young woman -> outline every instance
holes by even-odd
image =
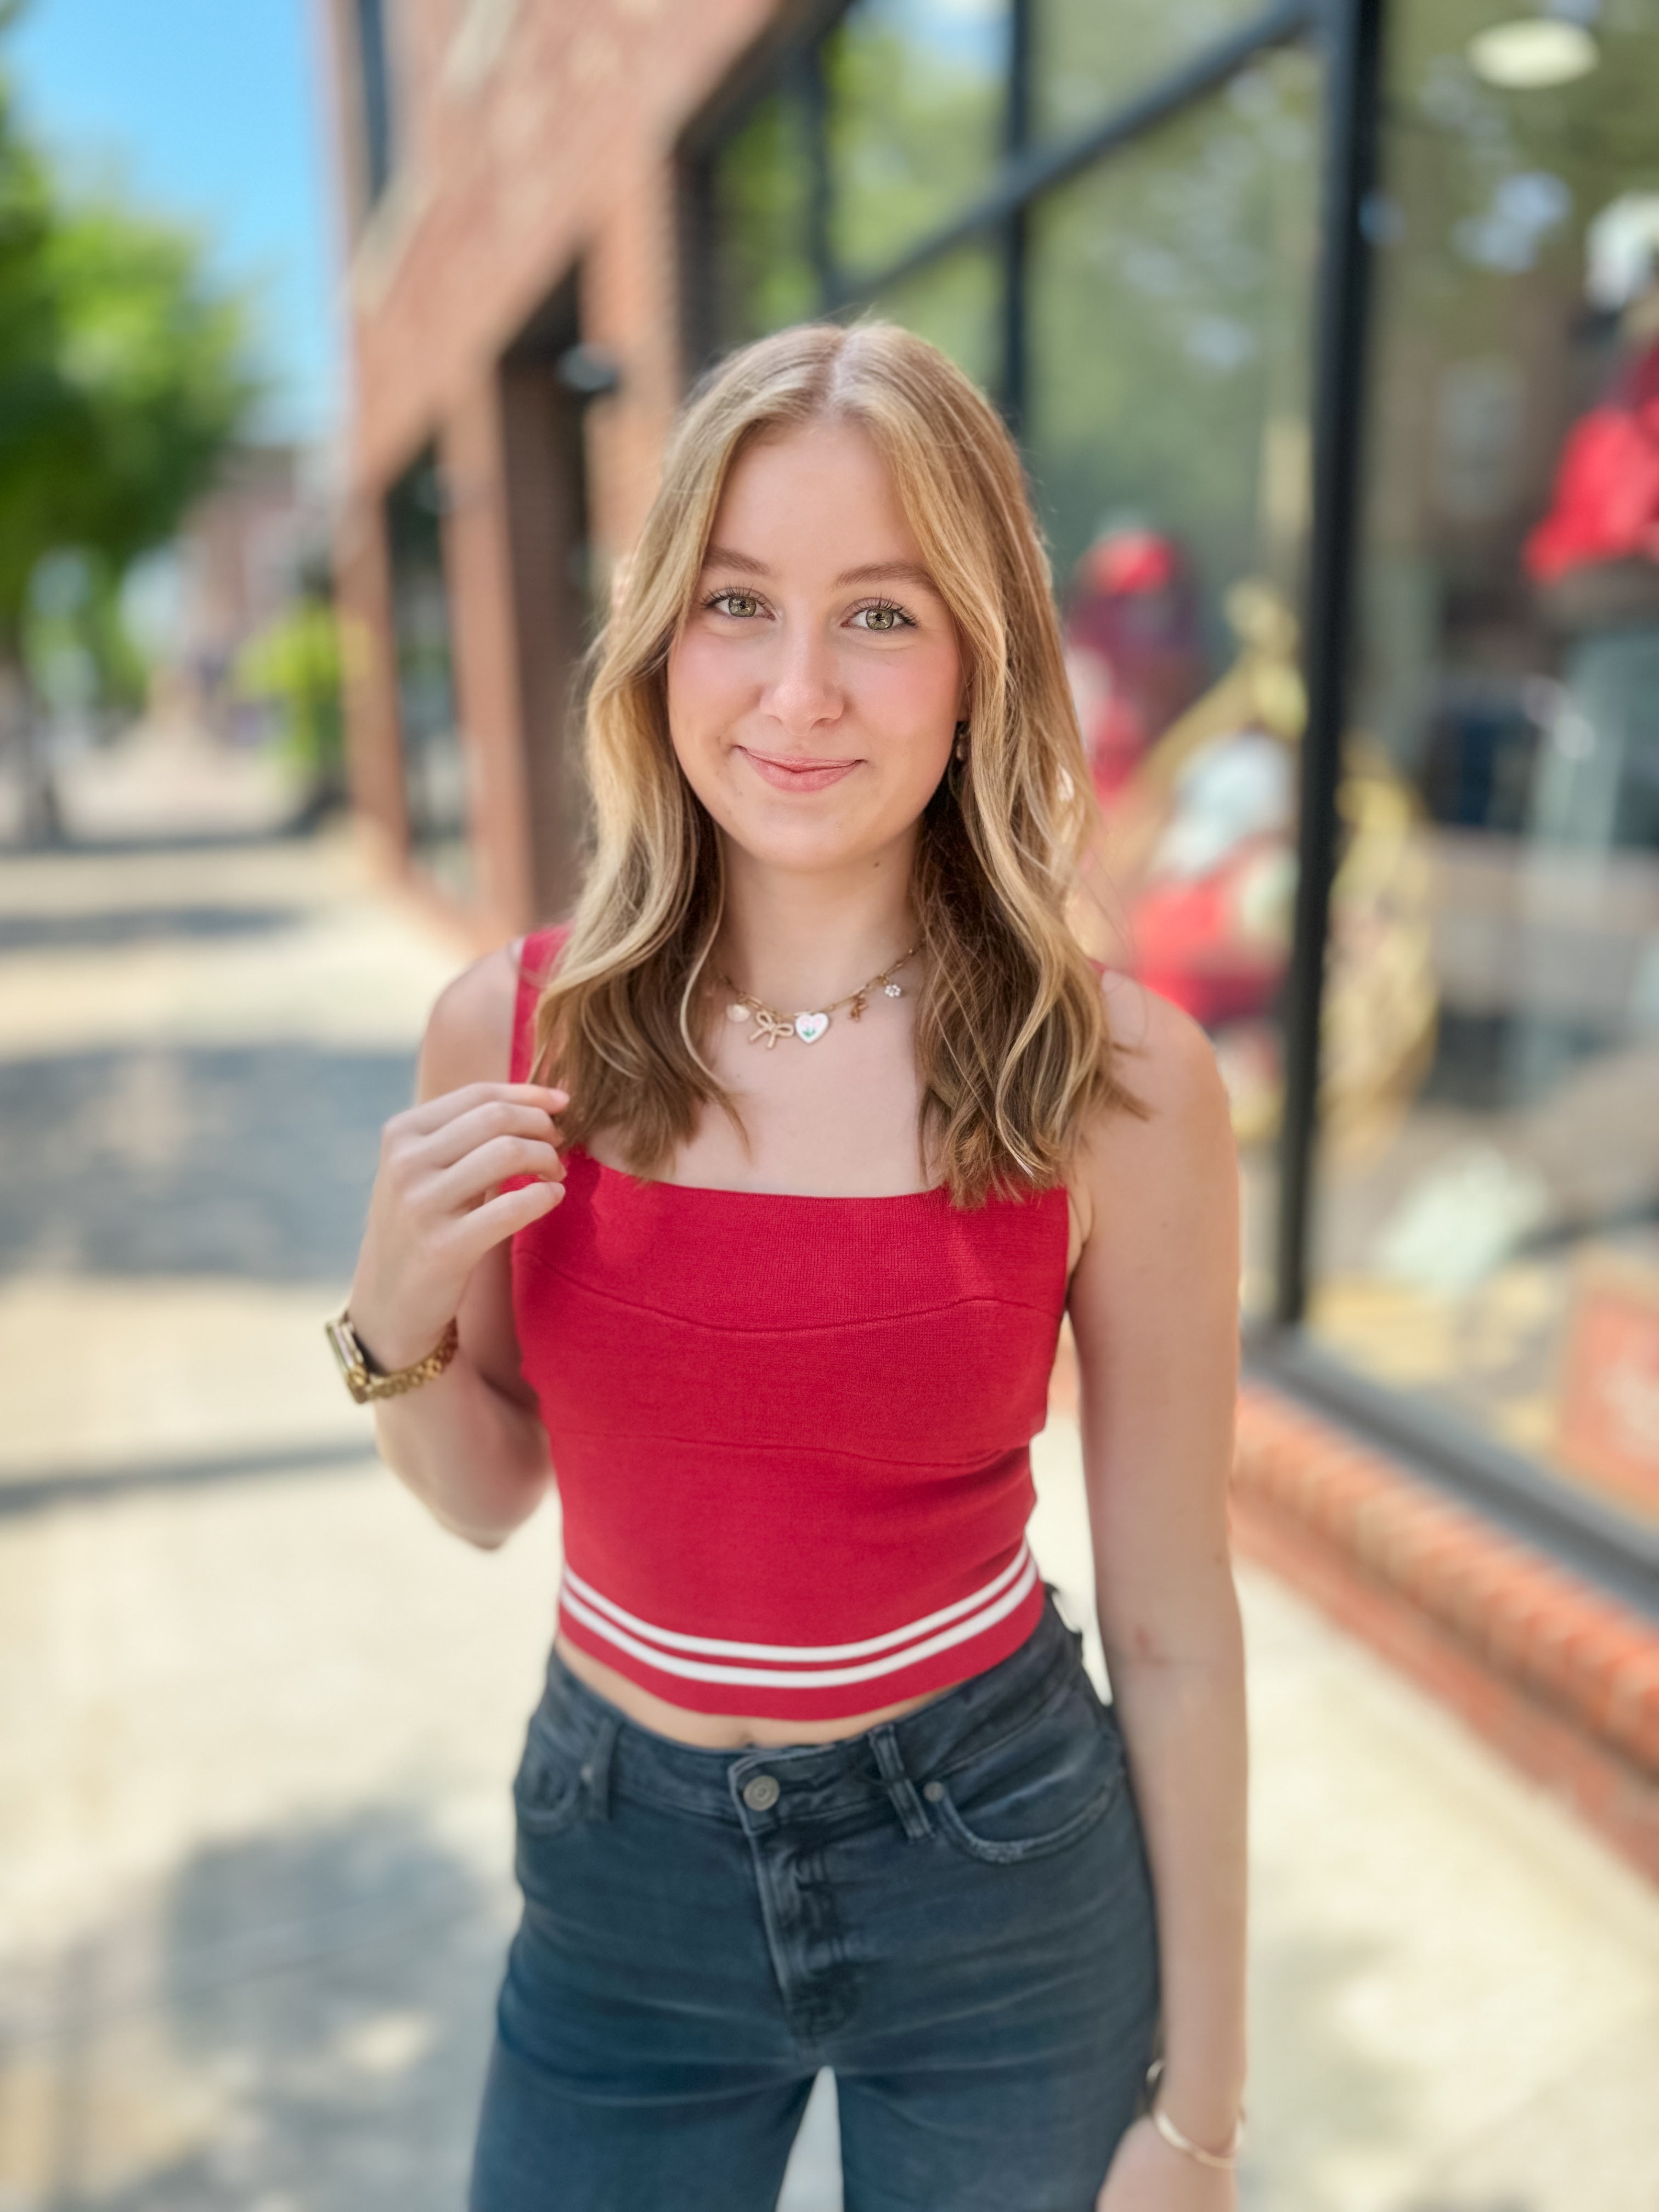
[[[587,713],[597,849],[574,922],[486,958],[447,990],[431,1018],[416,1108],[389,1123],[349,1308],[387,1461],[449,1529],[496,1546],[559,1484],[567,1556],[555,1646],[515,1787],[524,1915],[507,1971],[471,2184],[475,2212],[758,2212],[772,2204],[815,2069],[836,2071],[848,2212],[1226,2212],[1243,2085],[1244,1735],[1241,1641],[1224,1525],[1237,1356],[1236,1179],[1224,1093],[1202,1032],[1124,979],[1101,980],[1067,926],[1090,793],[1039,542],[1016,454],[995,414],[941,354],[893,327],[792,330],[736,356],[689,408],[603,641]],[[1075,1330],[1098,1602],[1114,1702],[1097,1700],[1025,1547],[1029,1455],[1064,1312]]]

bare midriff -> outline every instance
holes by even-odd
[[[855,1736],[877,1725],[901,1718],[944,1694],[940,1689],[857,1715],[811,1722],[700,1712],[680,1707],[647,1691],[623,1674],[587,1654],[561,1633],[555,1638],[555,1650],[572,1674],[642,1728],[690,1747],[714,1750],[781,1747],[804,1743],[828,1743]]]

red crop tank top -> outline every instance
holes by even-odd
[[[1043,1591],[1024,1534],[1033,1501],[1028,1443],[1045,1420],[1047,1386],[1065,1299],[1068,1213],[1063,1189],[958,1211],[942,1191],[878,1198],[779,1195],[641,1181],[571,1147],[563,1203],[513,1239],[513,1297],[522,1361],[548,1430],[564,1520],[560,1626],[574,1644],[684,1709],[805,1721],[842,1718],[943,1687],[981,1671],[1016,1650],[1036,1625]],[[526,939],[514,1024],[513,1080],[526,1079],[537,995],[564,933],[545,930]]]

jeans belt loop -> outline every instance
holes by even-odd
[[[893,1723],[880,1723],[869,1735],[880,1774],[888,1795],[900,1819],[907,1838],[912,1841],[927,1838],[934,1832],[925,1808],[909,1777],[895,1735]]]
[[[615,1716],[605,1715],[599,1721],[593,1741],[580,1770],[590,1817],[608,1820],[611,1814],[611,1790],[612,1759],[620,1723]]]

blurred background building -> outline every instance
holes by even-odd
[[[571,708],[582,647],[646,504],[671,414],[697,373],[733,344],[799,318],[875,311],[936,339],[996,396],[1019,436],[1053,553],[1079,701],[1106,816],[1097,927],[1122,959],[1210,1028],[1232,1092],[1248,1187],[1247,1314],[1263,1367],[1406,1452],[1491,1516],[1650,1607],[1659,1561],[1659,52],[1656,0],[1404,0],[1339,8],[1237,0],[708,0],[702,3],[331,1],[356,407],[339,549],[356,803],[408,863],[497,934],[566,906],[582,832]]]

